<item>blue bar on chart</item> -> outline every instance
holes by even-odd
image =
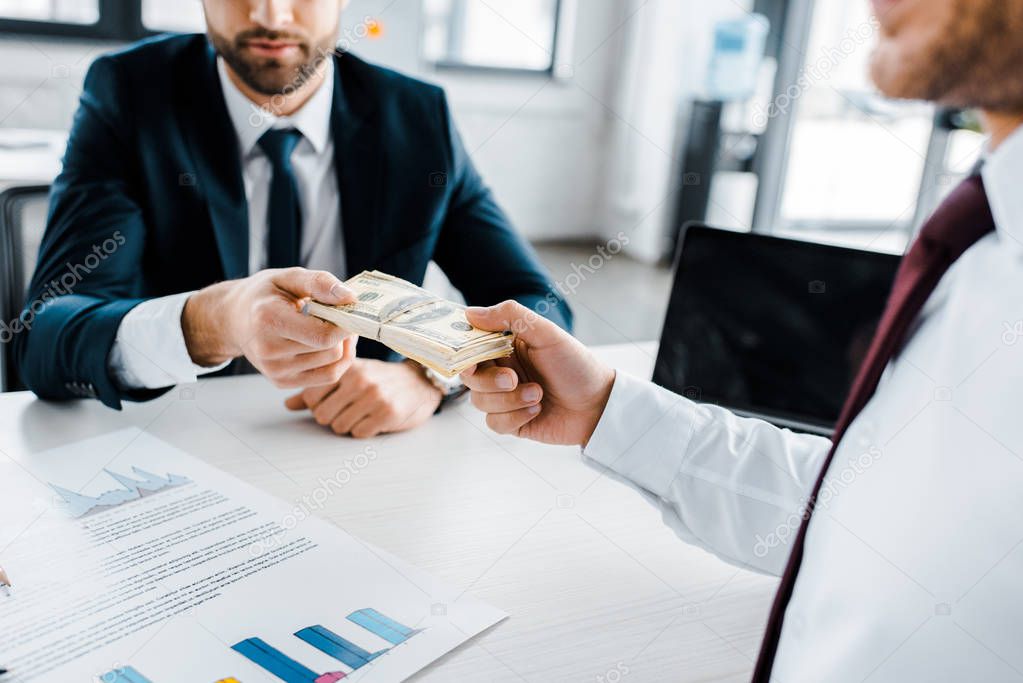
[[[345,677],[343,672],[331,672],[320,675],[274,648],[259,638],[249,638],[234,645],[232,649],[287,683],[333,683]]]
[[[130,666],[118,668],[104,674],[100,678],[101,683],[153,683],[149,679],[140,674],[137,670]]]
[[[374,609],[367,608],[358,610],[348,615],[347,619],[353,622],[395,645],[403,643],[418,632],[393,620]]]
[[[371,653],[326,628],[321,625],[317,625],[297,631],[294,635],[318,650],[340,661],[355,671],[388,651],[386,649]]]

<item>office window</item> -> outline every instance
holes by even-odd
[[[424,14],[423,54],[426,60],[437,66],[453,68],[505,69],[532,72],[549,72],[553,69],[558,25],[560,0],[517,0],[513,3],[496,3],[491,0],[424,0]]]
[[[785,100],[792,108],[794,118],[789,155],[782,188],[780,213],[775,228],[782,231],[852,231],[875,235],[894,249],[905,242],[912,226],[932,129],[933,109],[928,105],[892,102],[879,97],[869,78],[869,61],[877,30],[866,3],[843,0],[819,0],[815,5],[801,81]]]
[[[204,30],[204,19],[201,0],[0,0],[0,34],[70,37],[94,40],[108,40],[122,42],[132,41],[163,32],[195,32]]]
[[[96,23],[99,19],[99,0],[0,0],[0,18],[30,21],[77,24],[87,25]]]
[[[145,27],[150,30],[188,33],[205,31],[205,24],[201,0],[142,0],[142,20]]]

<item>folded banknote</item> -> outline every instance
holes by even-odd
[[[466,319],[464,306],[443,299],[402,279],[376,271],[366,271],[346,281],[345,285],[355,293],[356,303],[336,307],[311,300],[305,307],[306,313],[330,322],[347,331],[382,343],[402,355],[436,371],[446,377],[451,377],[478,363],[512,355],[514,336],[511,332],[489,332],[473,327]]]

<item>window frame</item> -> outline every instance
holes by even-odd
[[[94,24],[82,24],[66,22],[0,18],[0,34],[15,36],[57,37],[86,40],[130,42],[167,32],[152,30],[144,25],[142,15],[142,0],[97,0],[99,17]]]
[[[567,17],[575,12],[575,0],[555,0],[554,13],[554,29],[552,38],[551,57],[547,67],[540,69],[534,69],[522,67],[509,67],[494,65],[483,65],[444,59],[434,60],[425,55],[422,41],[420,41],[420,61],[426,66],[438,72],[448,72],[476,74],[510,75],[538,77],[559,80],[558,67],[569,45],[565,24]]]

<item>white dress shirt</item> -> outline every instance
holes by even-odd
[[[877,391],[842,440],[827,475],[809,527],[801,569],[787,611],[772,677],[778,681],[1019,681],[1023,674],[1023,260],[1023,129],[993,152],[982,171],[997,230],[980,240],[953,265],[929,299],[902,350],[889,364]],[[655,505],[678,535],[734,563],[777,575],[783,571],[804,505],[831,443],[825,439],[781,430],[757,420],[741,419],[717,407],[701,405],[619,372],[607,408],[583,455],[588,461],[635,486]]]
[[[253,104],[231,81],[222,60],[218,60],[218,70],[228,112],[238,138],[249,219],[249,273],[254,273],[266,268],[267,253],[269,189],[272,177],[272,166],[257,142],[269,129],[296,128],[303,136],[292,157],[302,215],[301,263],[307,268],[332,272],[343,279],[345,275],[344,247],[331,122],[334,87],[334,64],[327,60],[324,81],[303,107],[290,117],[277,117]],[[196,381],[198,376],[219,370],[225,366],[205,367],[194,364],[187,351],[181,325],[181,315],[186,302],[194,291],[146,301],[128,313],[122,321],[108,359],[108,365],[120,385],[132,389],[152,389]]]

